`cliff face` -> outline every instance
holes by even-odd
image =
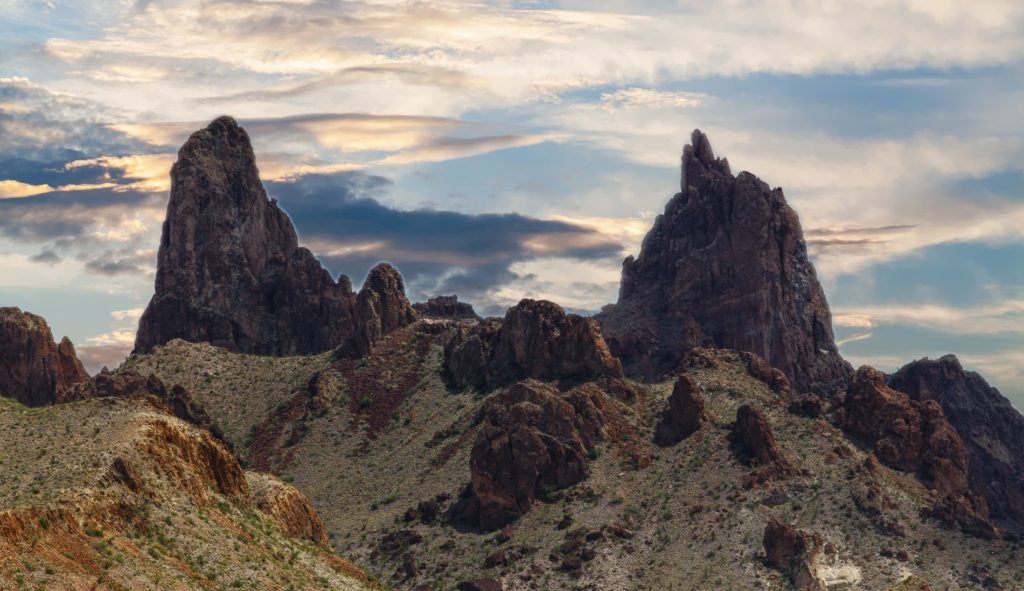
[[[355,333],[355,297],[349,279],[343,275],[336,283],[309,250],[299,246],[293,223],[274,201],[269,200],[259,178],[249,135],[231,118],[222,117],[192,135],[180,150],[171,172],[172,187],[159,250],[155,293],[140,322],[134,351],[142,353],[176,338],[197,342],[208,342],[240,352],[277,355],[306,354],[332,349],[348,341]]]
[[[57,402],[72,388],[89,377],[77,357],[73,344],[65,337],[59,344],[55,342],[48,324],[43,318],[16,308],[0,308],[0,395],[11,397],[28,406],[40,406]]]
[[[933,401],[941,405],[946,417],[962,438],[970,460],[969,475],[971,489],[985,498],[993,521],[1018,532],[1024,531],[1024,418],[998,390],[992,387],[977,373],[965,371],[956,356],[946,355],[937,360],[921,359],[906,365],[889,378],[889,385],[920,402]]]
[[[681,193],[674,195],[645,238],[639,256],[624,260],[618,303],[596,316],[612,351],[621,358],[628,375],[655,379],[676,368],[687,349],[699,346],[735,349],[757,354],[785,373],[796,391],[831,392],[848,378],[852,370],[841,358],[834,342],[829,307],[808,256],[798,216],[788,205],[781,189],[773,189],[748,171],[733,177],[727,160],[715,157],[707,137],[697,129],[683,152]]]

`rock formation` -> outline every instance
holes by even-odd
[[[968,479],[972,490],[986,499],[992,520],[1004,527],[1024,534],[1024,418],[1000,392],[991,386],[977,373],[965,371],[955,356],[947,355],[936,360],[922,359],[906,365],[889,378],[889,386],[920,402],[934,401],[941,405],[946,418],[959,434],[965,445],[969,459]]]
[[[544,383],[528,380],[513,385],[489,400],[482,411],[483,425],[471,453],[471,482],[468,495],[455,511],[458,517],[486,529],[494,529],[505,525],[528,511],[535,500],[547,492],[570,486],[584,479],[588,474],[588,453],[602,437],[603,417],[601,395],[587,388],[565,394]]]
[[[101,397],[117,397],[150,396],[154,397],[165,406],[168,411],[176,417],[208,431],[230,449],[231,445],[203,407],[193,399],[187,390],[179,385],[168,388],[160,379],[153,375],[145,376],[132,372],[114,374],[102,372],[93,378],[79,383],[62,397],[61,402],[70,402]]]
[[[172,188],[159,249],[155,293],[140,322],[134,351],[144,353],[175,338],[218,345],[238,352],[278,355],[305,354],[329,350],[347,342],[355,333],[355,297],[349,279],[343,275],[336,283],[308,249],[299,247],[292,221],[267,195],[259,178],[249,135],[230,117],[221,117],[192,135],[180,150],[171,172]]]
[[[766,526],[763,537],[763,544],[765,551],[765,563],[788,574],[795,587],[801,591],[827,591],[827,586],[818,573],[817,559],[823,548],[823,541],[819,533],[800,531],[787,524],[772,520]]]
[[[257,472],[246,472],[245,476],[251,493],[251,499],[259,510],[272,518],[281,530],[290,537],[307,540],[326,546],[329,542],[326,529],[317,512],[307,497],[296,488],[271,475]]]
[[[549,301],[525,299],[508,310],[503,321],[487,320],[470,327],[462,327],[445,349],[445,364],[450,382],[457,387],[474,386],[487,391],[525,378],[576,383],[602,378],[622,378],[621,363],[610,353],[596,321],[573,314],[566,314],[560,306]]]
[[[845,431],[869,445],[881,463],[899,470],[919,474],[946,495],[959,495],[967,491],[968,456],[959,436],[946,419],[941,407],[936,402],[929,400],[921,402],[887,386],[882,373],[865,365],[859,369],[850,384],[844,403],[845,416],[842,425]]]
[[[48,324],[42,317],[12,307],[0,308],[0,396],[11,397],[28,406],[41,406],[59,401],[68,390],[89,377],[77,357],[73,344],[65,336],[59,344],[55,342]]]
[[[733,449],[740,460],[755,467],[755,472],[746,480],[745,485],[762,484],[778,478],[783,478],[797,474],[797,470],[792,465],[779,448],[774,435],[763,414],[746,403],[738,408],[735,422],[732,427],[730,438]]]
[[[438,296],[430,298],[426,303],[417,303],[413,304],[414,310],[420,315],[424,317],[436,319],[459,320],[479,320],[480,318],[475,312],[472,305],[464,302],[459,302],[456,295],[449,296]]]
[[[834,341],[829,308],[808,256],[798,216],[787,204],[781,189],[773,189],[749,172],[733,176],[727,160],[715,158],[707,137],[696,129],[682,156],[681,191],[671,199],[644,240],[639,256],[624,259],[618,303],[607,307],[597,316],[609,345],[630,375],[656,379],[676,369],[685,351],[698,345],[753,352],[784,372],[797,392],[830,393],[844,382],[851,370],[840,357]]]
[[[667,405],[655,434],[655,443],[660,446],[669,446],[677,443],[695,433],[700,427],[701,423],[706,417],[704,411],[704,404],[699,387],[692,377],[684,373],[677,379]]]
[[[370,349],[383,335],[414,322],[416,315],[406,296],[403,279],[397,270],[389,264],[380,263],[371,270],[357,298],[356,311],[356,319],[357,333],[355,339],[356,352],[360,355],[365,355]]]

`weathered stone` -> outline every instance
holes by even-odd
[[[499,582],[494,579],[488,578],[479,578],[476,579],[460,582],[457,587],[458,591],[502,591],[503,587]]]
[[[288,537],[308,540],[326,546],[328,542],[327,531],[316,510],[306,496],[295,487],[285,483],[272,475],[246,471],[246,477],[253,501],[259,510],[270,517]]]
[[[475,312],[472,305],[463,302],[459,302],[456,295],[438,296],[429,298],[426,303],[417,303],[413,304],[413,309],[421,316],[428,318],[447,320],[479,320],[480,318]]]
[[[813,391],[827,395],[844,383],[851,370],[839,355],[832,332],[830,311],[807,252],[798,216],[787,204],[781,189],[773,189],[749,172],[733,176],[726,160],[715,158],[706,136],[697,129],[683,154],[681,192],[673,197],[644,240],[639,256],[625,258],[618,303],[607,307],[596,317],[613,352],[622,360],[628,375],[656,379],[676,369],[684,353],[692,347],[720,347],[755,353],[783,372],[797,392]]]
[[[818,573],[818,558],[823,546],[823,541],[820,535],[814,532],[805,532],[771,519],[766,526],[763,537],[763,544],[765,551],[765,563],[769,566],[780,570],[787,574],[797,589],[801,591],[827,591],[827,586]]]
[[[535,500],[549,491],[570,486],[584,479],[588,474],[588,452],[602,436],[602,401],[599,394],[589,389],[563,394],[548,385],[530,379],[513,385],[495,396],[484,405],[483,424],[471,454],[470,465],[471,475],[470,494],[454,509],[457,517],[486,529],[495,529],[505,525],[528,511]]]
[[[59,344],[55,342],[47,322],[41,317],[13,307],[0,308],[0,396],[7,396],[29,406],[39,406],[59,402],[68,390],[89,377],[77,357],[73,344],[65,337]]]
[[[357,334],[355,340],[355,347],[358,354],[365,355],[381,337],[392,331],[410,324],[415,321],[415,313],[406,297],[403,279],[397,270],[389,264],[380,263],[371,270],[357,298],[356,313]]]
[[[622,378],[620,362],[612,356],[595,321],[573,314],[566,314],[560,306],[548,301],[524,299],[517,305],[509,309],[501,322],[486,321],[460,331],[446,347],[445,358],[449,380],[457,387],[473,386],[486,390],[496,388],[527,378],[568,383],[579,383],[602,378]]]
[[[969,460],[968,477],[970,489],[985,498],[993,521],[1002,527],[1024,535],[1024,416],[996,389],[992,387],[977,373],[965,371],[955,356],[947,355],[936,360],[922,359],[906,365],[889,378],[889,385],[918,401],[933,400],[942,406],[946,419],[956,430],[966,447]]]
[[[779,448],[774,435],[763,414],[749,405],[742,405],[737,411],[736,420],[729,435],[734,451],[740,460],[756,468],[754,475],[747,481],[746,485],[763,484],[775,479],[788,477],[798,473]]]
[[[687,374],[681,374],[676,382],[655,434],[655,443],[660,446],[669,446],[675,444],[696,432],[705,418],[703,400],[701,396],[699,387],[692,377]]]

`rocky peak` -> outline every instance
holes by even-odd
[[[657,379],[676,369],[685,351],[697,346],[735,349],[756,354],[784,372],[796,392],[812,391],[831,394],[852,373],[835,346],[828,305],[808,255],[799,220],[780,189],[773,189],[749,172],[733,176],[727,159],[716,158],[706,135],[696,130],[682,157],[682,190],[672,198],[643,241],[640,254],[624,261],[618,303],[605,309],[597,316],[612,352],[621,358],[628,375]]]
[[[55,342],[46,320],[39,316],[23,311],[15,307],[0,308],[0,395],[10,397],[28,406],[40,406],[60,401],[66,392],[89,377],[77,356],[74,346],[68,338],[64,337],[59,344]]]
[[[192,135],[178,152],[178,159],[171,171],[172,186],[159,249],[155,293],[140,322],[135,350],[142,353],[178,337],[193,342],[207,342],[239,352],[278,355],[315,353],[336,347],[353,338],[355,297],[347,276],[335,282],[308,249],[299,247],[293,223],[274,201],[269,200],[259,177],[251,142],[246,132],[230,117],[220,117]]]
[[[359,354],[366,354],[375,342],[385,334],[414,322],[416,315],[406,296],[403,278],[395,268],[386,263],[380,263],[370,271],[362,289],[357,297],[356,316],[357,331],[356,340],[356,347]]]
[[[576,384],[597,379],[623,377],[621,365],[609,350],[595,320],[567,313],[558,305],[548,301],[525,299],[508,310],[502,321],[490,320],[481,322],[470,328],[462,327],[446,347],[445,362],[449,380],[457,387],[475,386],[486,390],[499,387],[527,378]]]
[[[429,298],[426,303],[419,303],[413,304],[414,310],[422,316],[429,318],[455,320],[479,320],[480,318],[475,312],[473,306],[470,304],[458,301],[457,295],[451,295],[449,296],[438,296]]]
[[[1024,532],[1024,416],[996,389],[992,387],[977,373],[964,370],[958,359],[951,354],[935,360],[924,358],[908,364],[888,378],[889,386],[920,402],[933,401],[941,405],[946,418],[962,439],[968,453],[970,489],[986,498],[992,519],[1002,526],[1017,532]]]

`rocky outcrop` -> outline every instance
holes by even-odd
[[[692,377],[685,373],[680,375],[675,384],[667,406],[662,415],[662,419],[657,428],[654,441],[658,446],[670,446],[675,444],[695,433],[706,418],[704,411],[704,404],[699,387]]]
[[[743,405],[738,408],[736,418],[729,436],[733,449],[739,460],[756,468],[754,472],[747,478],[745,485],[763,484],[776,479],[796,475],[797,471],[779,448],[775,437],[763,414],[749,405]]]
[[[68,390],[89,377],[77,356],[73,344],[65,336],[59,344],[55,342],[47,322],[41,317],[13,307],[0,308],[0,396],[7,396],[29,406],[41,406],[59,401]]]
[[[417,303],[413,304],[413,308],[420,316],[428,318],[444,320],[479,320],[480,318],[475,312],[472,305],[464,302],[459,302],[457,295],[451,295],[449,296],[438,296],[430,298],[424,303]]]
[[[403,278],[395,268],[388,264],[380,263],[371,270],[357,298],[356,313],[357,333],[355,339],[355,347],[359,355],[365,355],[380,338],[389,332],[408,325],[416,320],[415,313],[406,296]]]
[[[933,401],[941,405],[947,420],[956,430],[966,447],[969,460],[968,477],[970,489],[985,498],[993,521],[1007,529],[1024,534],[1024,416],[996,389],[992,387],[978,373],[965,371],[955,356],[947,355],[935,360],[921,359],[907,365],[888,378],[889,386],[920,402]]]
[[[271,475],[257,472],[246,472],[245,476],[250,490],[252,500],[259,510],[270,517],[286,535],[293,538],[309,540],[315,543],[326,546],[329,542],[326,529],[313,505],[305,495],[296,488]]]
[[[467,495],[454,510],[457,518],[489,530],[504,526],[528,511],[535,500],[548,492],[573,485],[588,476],[588,453],[603,436],[603,400],[600,393],[592,389],[583,388],[564,394],[544,383],[528,380],[513,385],[490,399],[482,410],[483,424],[471,453],[470,465],[471,483]]]
[[[824,545],[822,537],[815,532],[806,532],[772,519],[766,526],[763,537],[766,565],[777,569],[787,574],[796,588],[801,591],[828,591],[825,582],[818,573],[818,561]]]
[[[490,578],[480,578],[461,582],[457,586],[458,591],[502,591],[503,587],[497,580]]]
[[[445,364],[449,382],[458,387],[472,386],[485,390],[496,388],[527,378],[568,383],[577,383],[604,378],[622,378],[621,364],[610,352],[595,320],[567,313],[560,306],[548,301],[524,299],[517,305],[509,309],[502,321],[483,321],[471,327],[462,327],[445,348]]]
[[[176,417],[209,432],[230,449],[231,445],[203,407],[195,401],[184,387],[177,385],[169,388],[155,375],[143,376],[134,372],[125,372],[117,374],[102,372],[93,378],[80,383],[63,396],[61,402],[69,402],[102,397],[117,397],[150,396],[155,398],[166,407],[168,411]]]
[[[308,354],[332,349],[348,342],[355,334],[356,297],[346,276],[335,282],[310,251],[299,246],[293,223],[275,201],[269,200],[259,177],[251,142],[246,132],[230,117],[219,117],[207,127],[192,134],[180,150],[171,172],[172,186],[158,254],[155,293],[141,319],[134,352],[144,353],[177,337],[192,342],[208,342],[237,352],[277,355]]]
[[[902,471],[920,474],[938,490],[946,494],[959,495],[967,491],[968,457],[960,437],[946,419],[941,407],[934,401],[915,401],[905,394],[888,387],[882,373],[865,365],[859,369],[851,382],[845,398],[843,426],[844,430],[867,444],[883,464]]]
[[[613,352],[621,359],[628,375],[655,379],[675,370],[685,352],[696,346],[726,348],[755,353],[783,372],[795,390],[830,394],[844,383],[851,370],[841,358],[834,342],[829,308],[807,251],[798,216],[788,205],[781,189],[773,189],[749,172],[733,176],[727,161],[715,157],[707,137],[697,129],[683,152],[681,192],[673,196],[644,239],[639,257],[628,256],[624,261],[618,303],[607,307],[596,317]]]

